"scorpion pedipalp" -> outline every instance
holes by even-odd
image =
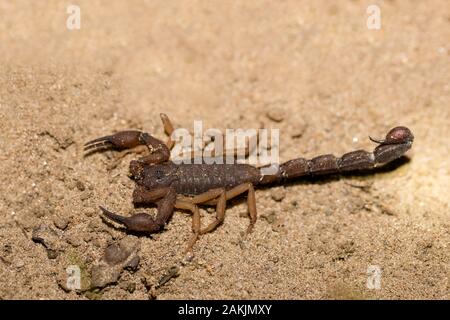
[[[102,137],[87,142],[84,146],[84,151],[95,151],[100,150],[106,148],[113,148],[119,150],[130,149],[142,144],[140,139],[142,132],[133,130],[129,130],[127,131],[122,131],[115,134]]]
[[[122,216],[114,213],[108,210],[101,206],[100,207],[104,215],[104,216],[110,220],[123,225],[127,227],[127,229],[132,231],[139,232],[147,232],[152,233],[160,231],[163,225],[157,223],[150,215],[143,213],[139,213],[129,217]]]

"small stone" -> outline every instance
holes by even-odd
[[[116,265],[123,263],[130,257],[132,253],[137,251],[138,245],[138,241],[131,237],[125,237],[118,242],[110,245],[106,248],[103,259],[111,266]]]
[[[158,283],[157,287],[161,287],[173,278],[175,278],[179,276],[180,268],[177,266],[172,266],[167,272],[167,273],[163,275],[163,276],[158,282]]]
[[[140,260],[140,257],[137,255],[135,255],[126,263],[124,268],[127,270],[134,272],[138,269],[139,264]]]
[[[42,224],[32,230],[32,239],[34,242],[42,244],[47,250],[47,254],[49,258],[54,259],[58,255],[58,251],[62,250],[62,244],[57,232],[45,224]]]
[[[115,268],[109,268],[108,266],[100,264],[101,265],[96,265],[92,268],[91,275],[91,287],[94,288],[103,288],[110,284],[118,283],[116,282],[118,281],[120,274],[120,270]]]
[[[271,189],[271,195],[272,199],[278,202],[282,201],[285,197],[286,196],[286,192],[284,188],[282,187],[276,187]]]
[[[247,210],[245,211],[240,211],[239,213],[239,217],[243,218],[247,218],[249,215]]]
[[[56,259],[58,255],[58,252],[54,250],[50,249],[47,249],[47,255],[49,259]]]
[[[69,223],[69,219],[67,217],[56,216],[53,220],[54,225],[59,229],[64,230],[66,229]]]
[[[113,244],[108,246],[105,250],[104,257],[104,259],[109,265],[113,266],[123,262],[126,260],[130,253],[125,250],[118,244]]]
[[[5,255],[7,254],[11,254],[13,250],[12,251],[12,246],[10,244],[6,244],[3,246],[3,250],[2,250]]]
[[[24,260],[20,260],[16,262],[16,268],[19,269],[23,268],[25,266],[25,262],[22,261]]]
[[[76,184],[77,189],[80,191],[84,191],[86,189],[84,184],[80,181],[77,181]]]
[[[80,199],[82,201],[84,201],[90,198],[91,196],[91,192],[87,191],[85,191],[81,194]]]
[[[261,218],[267,221],[269,224],[273,224],[277,221],[277,217],[274,211],[271,211],[270,213],[262,215]]]
[[[133,293],[135,291],[136,287],[136,283],[132,282],[125,281],[120,283],[120,287],[124,290],[128,291],[129,293]]]
[[[281,122],[284,120],[285,116],[285,114],[283,110],[279,108],[273,108],[266,113],[266,116],[271,120],[275,122]]]
[[[302,137],[304,134],[306,130],[306,125],[297,125],[290,130],[291,134],[291,137],[296,139]]]
[[[136,288],[136,284],[132,282],[130,282],[126,288],[126,289],[129,293],[133,293],[134,292]]]
[[[78,235],[72,234],[68,236],[67,235],[66,241],[74,247],[78,247],[82,244],[82,240],[80,239]]]

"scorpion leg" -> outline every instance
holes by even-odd
[[[252,232],[254,226],[256,222],[257,218],[256,200],[254,188],[251,183],[243,183],[225,192],[225,200],[227,201],[238,196],[243,193],[248,192],[247,201],[248,210],[250,219],[250,223],[246,231],[246,235]],[[213,199],[203,203],[206,205],[210,205],[219,204],[217,199]],[[205,231],[207,232],[211,231],[221,223],[219,223],[211,230]],[[205,230],[214,224],[214,221],[210,226],[206,227]]]
[[[205,192],[199,195],[192,197],[180,197],[179,199],[191,202],[195,204],[204,204],[209,201],[214,200],[218,201],[214,203],[216,206],[216,219],[205,228],[200,231],[200,234],[204,234],[210,232],[214,230],[224,221],[226,205],[226,192],[224,188],[215,188],[217,189],[212,189]]]
[[[200,232],[201,221],[200,220],[200,213],[198,207],[198,206],[191,202],[180,200],[176,200],[175,204],[175,208],[184,210],[188,210],[192,212],[193,217],[192,218],[192,230],[193,234],[191,238],[188,243],[188,245],[185,251],[186,252],[187,252],[191,251],[194,245],[198,239]]]
[[[218,199],[218,201],[216,207],[216,219],[205,228],[199,232],[201,233],[199,234],[204,234],[212,231],[216,229],[219,225],[223,223],[225,217],[226,201],[226,194],[225,190],[223,190]]]
[[[166,143],[166,144],[170,151],[172,149],[175,143],[171,138],[172,133],[174,132],[174,128],[171,122],[171,121],[167,115],[163,113],[160,113],[160,117],[163,124],[164,130],[166,134],[169,137]]]
[[[155,218],[145,213],[139,213],[129,217],[122,216],[111,212],[104,208],[100,207],[106,217],[111,220],[125,226],[129,231],[146,232],[154,233],[163,229],[165,225],[172,216],[176,198],[176,193],[174,189],[166,188],[163,190],[154,190],[147,194],[147,199],[143,195],[141,199],[135,199],[137,203],[142,202],[153,202],[159,198],[156,202],[158,212]]]

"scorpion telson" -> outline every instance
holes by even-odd
[[[165,143],[144,132],[136,131],[123,131],[93,140],[85,144],[85,151],[92,152],[107,149],[123,150],[118,156],[118,160],[130,151],[143,152],[142,147],[147,154],[139,159],[130,162],[130,175],[137,185],[133,193],[133,204],[138,205],[157,204],[157,215],[153,217],[145,213],[140,213],[127,217],[113,213],[100,206],[105,217],[124,226],[130,231],[154,233],[162,230],[173,214],[174,209],[186,210],[192,213],[192,227],[193,235],[186,249],[191,250],[199,235],[213,231],[224,221],[226,202],[246,192],[250,222],[245,234],[251,233],[257,219],[256,204],[254,187],[270,184],[281,184],[287,180],[305,176],[310,176],[345,173],[371,169],[392,161],[400,157],[411,148],[414,138],[413,134],[408,128],[400,126],[391,129],[383,140],[369,138],[378,145],[373,152],[358,150],[347,153],[338,158],[331,154],[323,155],[310,159],[299,158],[288,161],[280,165],[273,175],[264,175],[262,169],[246,164],[205,164],[176,164],[170,160],[170,151],[174,144],[170,138]],[[200,215],[198,205],[216,205],[216,219],[205,228],[201,227]],[[170,137],[174,129],[169,119],[165,114],[160,114],[166,134]]]

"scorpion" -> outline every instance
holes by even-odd
[[[192,236],[188,243],[186,252],[191,251],[193,246],[200,236],[214,230],[223,223],[225,216],[226,202],[242,194],[247,193],[247,205],[250,222],[243,236],[250,234],[257,220],[255,187],[286,183],[288,180],[306,176],[320,176],[370,170],[399,158],[411,148],[414,138],[413,134],[407,127],[398,126],[388,131],[384,139],[369,139],[378,144],[373,151],[356,150],[337,157],[331,154],[320,155],[311,159],[298,158],[280,164],[275,172],[269,175],[262,172],[261,168],[243,163],[186,163],[176,163],[170,160],[170,151],[175,143],[171,138],[174,128],[167,115],[160,114],[164,129],[169,138],[166,143],[144,132],[133,130],[122,131],[89,141],[85,145],[85,151],[90,153],[110,149],[123,152],[118,159],[131,152],[146,152],[147,154],[137,160],[131,160],[129,167],[129,177],[137,183],[132,195],[134,207],[156,205],[158,213],[153,217],[146,213],[138,213],[131,216],[125,216],[114,213],[101,206],[101,211],[106,218],[125,227],[128,231],[140,233],[156,233],[162,231],[171,218],[175,209],[189,211],[192,215]],[[215,206],[215,220],[202,229],[199,209],[200,205]]]

